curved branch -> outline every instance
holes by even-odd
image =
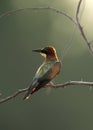
[[[66,82],[62,84],[56,84],[50,83],[52,84],[48,84],[44,87],[46,87],[57,88],[55,89],[59,88],[63,88],[67,86],[77,85],[84,86],[92,86],[93,88],[93,82],[77,81],[70,81]],[[19,95],[27,91],[29,89],[27,88],[23,89],[21,89],[17,91],[13,94],[12,95],[5,98],[0,99],[0,103],[3,103],[8,101],[9,100],[13,99]]]
[[[77,7],[76,14],[76,21],[68,14],[63,11],[60,10],[53,7],[48,6],[46,7],[36,7],[22,8],[17,9],[8,11],[0,15],[0,19],[6,16],[7,16],[23,11],[36,11],[45,10],[49,10],[61,15],[65,16],[67,18],[77,26],[82,36],[90,51],[93,56],[93,48],[91,44],[91,42],[89,42],[87,37],[83,29],[83,28],[80,23],[79,18],[80,9],[82,1],[83,0],[79,0]]]
[[[77,25],[82,37],[83,37],[83,38],[89,49],[93,56],[93,47],[92,47],[90,42],[88,40],[87,36],[86,36],[82,26],[81,25],[79,19],[80,8],[81,6],[82,0],[79,0],[76,12],[76,17]]]
[[[76,24],[76,21],[68,14],[63,11],[60,10],[53,7],[47,6],[49,7],[34,7],[30,8],[32,7],[26,8],[21,8],[13,10],[8,11],[0,15],[0,19],[3,17],[11,15],[19,12],[26,11],[36,11],[45,10],[49,10],[54,12],[58,14],[60,14],[66,17],[75,24]]]

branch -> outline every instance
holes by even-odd
[[[77,85],[84,86],[92,86],[93,88],[93,82],[89,82],[79,81],[69,81],[67,82],[66,82],[62,84],[56,84],[56,85],[52,83],[50,84],[48,84],[44,87],[47,88],[45,87],[57,88],[55,89],[60,88],[65,88],[67,86]],[[0,103],[3,103],[8,101],[9,100],[13,99],[19,95],[27,91],[29,89],[27,88],[23,89],[21,89],[17,91],[13,94],[12,95],[5,98],[0,99]]]
[[[9,16],[16,13],[24,11],[35,11],[48,10],[52,11],[58,14],[60,14],[64,16],[74,23],[75,25],[76,23],[76,21],[68,14],[63,11],[60,10],[53,7],[47,6],[49,7],[39,7],[25,8],[21,8],[13,10],[8,11],[0,15],[0,19],[6,16]]]
[[[3,103],[8,101],[9,100],[13,99],[18,96],[18,95],[27,91],[29,89],[27,88],[23,89],[20,89],[10,96],[9,96],[5,98],[0,99],[0,103]]]
[[[60,10],[53,7],[48,6],[46,7],[35,7],[29,8],[31,7],[27,8],[21,8],[13,10],[8,11],[0,15],[0,19],[6,16],[9,16],[16,13],[24,11],[36,11],[45,10],[49,10],[61,15],[65,16],[67,18],[77,26],[82,36],[90,51],[93,56],[93,48],[91,44],[88,40],[87,36],[86,36],[84,31],[80,23],[79,18],[80,9],[82,1],[83,0],[79,0],[77,7],[76,14],[76,21],[68,14],[63,11]]]
[[[80,9],[82,1],[83,0],[79,0],[76,12],[76,17],[77,25],[82,37],[83,37],[83,38],[89,49],[92,55],[93,55],[93,47],[92,47],[90,42],[88,40],[87,36],[86,36],[84,31],[80,23],[79,18]]]
[[[24,11],[36,11],[45,10],[49,10],[61,15],[65,16],[67,18],[77,26],[82,36],[90,51],[93,56],[93,48],[91,44],[91,42],[89,42],[87,37],[80,23],[79,17],[80,9],[82,1],[83,0],[79,0],[77,7],[76,14],[76,21],[68,14],[63,11],[60,10],[53,7],[48,6],[46,7],[35,7],[29,8],[31,7],[27,8],[21,8],[13,10],[8,11],[0,15],[0,19],[6,16],[9,16],[16,13]]]

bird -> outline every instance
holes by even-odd
[[[40,53],[44,58],[45,58],[43,63],[42,64],[38,69],[36,72],[36,73],[33,79],[31,84],[28,88],[27,92],[24,97],[23,100],[29,99],[31,95],[37,91],[42,88],[47,84],[50,83],[53,78],[57,75],[58,75],[61,69],[61,61],[59,61],[56,51],[56,49],[52,46],[46,46],[46,47],[39,49],[34,50],[32,51]]]

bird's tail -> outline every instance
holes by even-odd
[[[28,89],[28,91],[25,95],[23,99],[24,100],[25,100],[29,99],[32,94],[36,91],[37,91],[36,88],[34,88],[31,90]]]
[[[24,100],[26,100],[30,98],[31,94],[27,93],[26,94],[23,99]]]
[[[26,100],[30,98],[31,94],[30,92],[29,94],[29,90],[25,95],[23,99],[24,100]]]

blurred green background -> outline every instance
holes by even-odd
[[[0,93],[2,93],[1,98],[10,95],[14,92],[19,89],[26,88],[31,81],[37,69],[44,59],[40,56],[32,52],[32,50],[48,45],[52,45],[56,47],[59,56],[61,61],[63,58],[63,65],[62,70],[59,76],[54,79],[54,83],[63,83],[70,80],[76,80],[93,81],[93,56],[90,54],[88,49],[77,28],[76,27],[75,32],[73,36],[73,31],[75,27],[71,21],[65,17],[57,14],[51,11],[23,11],[0,19]],[[93,130],[93,88],[91,92],[88,86],[84,87],[78,86],[70,86],[63,89],[52,89],[48,94],[46,89],[42,89],[36,93],[27,101],[22,100],[24,94],[23,94],[16,98],[0,105],[0,129],[3,130],[21,130],[19,129],[26,130],[30,129],[33,130],[80,130]],[[52,6],[68,13],[75,18],[75,13],[78,1],[79,0],[70,0],[72,1],[64,0],[28,0],[0,0],[0,14],[7,11],[12,10],[19,8],[33,7],[44,6]],[[90,41],[93,40],[93,1],[91,0],[90,1],[86,0],[87,1],[83,3],[81,11],[82,13],[81,22],[88,37]],[[65,57],[63,53],[66,46],[71,46]]]

